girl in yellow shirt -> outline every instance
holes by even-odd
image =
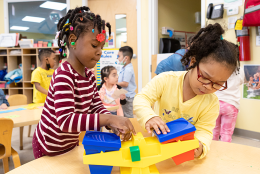
[[[150,133],[153,128],[158,134],[162,133],[166,134],[170,131],[165,123],[180,118],[184,118],[193,124],[196,128],[195,136],[200,142],[199,148],[195,150],[195,157],[203,158],[208,151],[213,136],[212,131],[215,125],[219,112],[219,102],[217,96],[213,93],[219,90],[223,90],[227,89],[228,85],[226,81],[233,72],[239,69],[239,54],[237,46],[232,43],[227,41],[222,38],[224,31],[218,23],[203,28],[196,34],[192,40],[192,44],[190,48],[181,60],[184,65],[189,65],[188,71],[176,72],[166,72],[159,75],[151,80],[134,99],[134,111],[137,116],[139,123]],[[151,107],[157,100],[159,112],[155,113]]]

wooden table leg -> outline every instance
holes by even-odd
[[[29,125],[28,136],[29,137],[30,137],[31,127],[31,125]]]
[[[23,131],[24,127],[20,127],[20,150],[23,150]]]

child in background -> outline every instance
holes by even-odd
[[[240,101],[240,87],[243,83],[244,78],[244,74],[242,70],[238,71],[240,72],[235,72],[231,75],[227,81],[228,87],[226,90],[222,91],[216,91],[215,95],[216,94],[219,100],[220,106],[220,112],[218,117],[216,121],[216,125],[214,129],[213,130],[213,140],[219,140],[226,142],[230,142],[232,141],[232,137],[234,130],[238,113],[239,109]]]
[[[159,134],[161,133],[166,134],[170,131],[166,124],[166,123],[180,118],[184,118],[196,127],[195,137],[199,140],[199,147],[195,151],[194,156],[201,159],[208,153],[213,136],[212,131],[215,126],[217,118],[219,114],[219,102],[217,96],[213,93],[219,90],[223,90],[227,88],[227,80],[233,72],[239,69],[238,54],[238,49],[236,45],[223,39],[221,34],[225,33],[220,24],[216,23],[200,30],[192,39],[190,48],[183,57],[181,61],[185,65],[189,64],[188,71],[172,72],[167,72],[159,74],[150,81],[134,99],[134,111],[141,126],[151,133],[151,129],[153,129]],[[158,100],[159,108],[159,113],[155,113],[151,107]]]
[[[249,88],[253,87],[254,81],[253,82],[254,78],[251,76],[250,75],[249,81],[247,87],[248,85],[248,89]]]
[[[135,91],[136,89],[135,76],[133,66],[131,62],[133,55],[133,50],[132,48],[128,46],[124,46],[119,49],[118,57],[118,61],[119,61],[121,65],[124,65],[119,74],[119,80],[118,85],[122,87],[128,92],[126,95],[126,99],[127,103],[124,105],[122,105],[124,116],[129,118],[133,118],[133,104],[134,96],[136,95]]]
[[[70,53],[68,59],[54,72],[49,89],[40,120],[36,128],[33,139],[33,150],[35,158],[46,156],[54,156],[63,154],[70,151],[78,145],[78,139],[80,131],[98,130],[103,126],[116,130],[117,135],[121,134],[123,140],[128,140],[135,131],[129,119],[121,116],[111,115],[103,105],[99,96],[96,85],[96,80],[94,74],[90,71],[100,59],[105,42],[106,35],[105,26],[109,27],[109,35],[111,35],[111,28],[110,24],[101,19],[100,15],[96,15],[91,12],[89,8],[84,6],[68,11],[65,17],[61,18],[57,26],[58,34],[58,44],[60,48],[60,58],[66,57],[66,51],[68,47]]]
[[[123,113],[123,111],[121,105],[125,105],[126,103],[126,98],[125,94],[121,94],[119,99],[114,99],[112,96],[115,91],[122,88],[121,86],[117,85],[118,81],[118,76],[116,68],[112,66],[107,66],[101,69],[101,78],[102,80],[101,85],[97,86],[102,103],[106,106],[114,106],[118,105],[119,107],[119,109],[113,111],[109,111],[112,113],[110,114],[124,116]]]
[[[181,60],[182,58],[189,48],[191,44],[191,41],[194,36],[190,36],[188,39],[186,46],[187,49],[180,49],[178,50],[173,54],[167,58],[163,60],[158,64],[156,69],[155,74],[159,75],[161,73],[171,71],[185,71],[188,66],[184,66],[181,62]]]
[[[254,84],[253,82],[253,87],[257,87],[259,83],[259,78],[256,73],[255,75],[254,73],[254,79],[253,80]]]
[[[1,88],[0,90],[0,109],[6,109],[10,106],[8,100],[7,100],[3,90]]]
[[[57,63],[55,53],[53,50],[49,49],[41,49],[39,53],[39,59],[41,63],[40,67],[36,68],[32,73],[31,82],[33,85],[33,103],[44,103],[48,94],[48,91],[52,76],[54,72],[54,68],[57,68],[58,61]]]

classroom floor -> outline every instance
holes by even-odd
[[[24,127],[24,138],[23,142],[24,150],[19,150],[20,138],[19,132],[19,128],[15,128],[13,129],[12,138],[12,146],[18,153],[20,157],[21,165],[22,165],[33,160],[34,160],[34,158],[32,148],[32,139],[33,133],[35,129],[36,125],[33,125],[32,128],[31,136],[29,137],[27,137],[28,131],[28,126]],[[234,134],[233,138],[232,143],[234,143],[246,145],[255,147],[260,148],[260,141],[258,140],[249,139],[241,137],[235,136]],[[13,163],[11,158],[9,161],[9,170],[11,170],[14,168]],[[0,161],[0,174],[4,174],[3,169],[3,164],[1,159]]]

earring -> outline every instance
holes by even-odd
[[[71,42],[71,45],[75,45],[75,42]]]

